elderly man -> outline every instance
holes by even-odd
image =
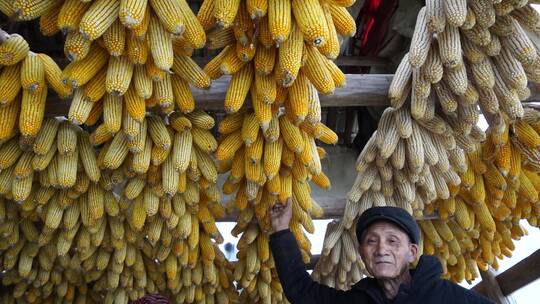
[[[319,303],[337,304],[342,303],[438,303],[493,303],[487,299],[454,283],[441,279],[442,269],[437,257],[422,255],[416,268],[410,270],[410,265],[417,259],[420,230],[413,217],[401,208],[391,207],[376,207],[366,210],[358,219],[356,233],[359,243],[359,251],[367,270],[374,278],[365,278],[357,283],[348,291],[341,291],[314,282],[306,271],[296,240],[288,228],[292,215],[290,200],[285,206],[277,205],[270,209],[270,217],[274,232],[270,237],[270,244],[279,278],[287,298],[292,304]]]

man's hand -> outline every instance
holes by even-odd
[[[289,229],[289,224],[291,220],[292,216],[292,202],[289,197],[285,205],[280,204],[276,204],[272,207],[271,207],[269,211],[270,215],[270,219],[273,230],[276,232],[283,230]]]

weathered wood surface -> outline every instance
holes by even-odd
[[[360,106],[383,106],[388,105],[387,91],[393,76],[389,74],[347,74],[347,86],[344,88],[337,88],[333,95],[320,95],[321,107],[337,107]],[[192,91],[193,96],[197,103],[197,107],[208,110],[222,110],[227,88],[231,77],[225,76],[217,80],[213,81],[210,89],[204,90],[193,88]],[[62,100],[53,97],[48,99],[46,110],[46,116],[63,116],[67,115],[69,108],[70,100]]]
[[[496,276],[496,280],[504,296],[507,296],[530,283],[540,278],[540,249],[539,249],[509,269]],[[483,294],[486,287],[485,282],[481,282],[472,288],[474,290]]]
[[[486,271],[482,271],[480,272],[482,280],[484,286],[483,291],[483,295],[492,300],[498,304],[509,304],[513,303],[503,294],[499,285],[496,279],[496,273],[491,267]]]
[[[320,95],[321,107],[327,107],[376,106],[389,106],[387,95],[388,88],[393,78],[393,74],[346,74],[347,84],[345,88],[337,88],[333,94],[329,95]],[[210,89],[204,90],[193,88],[192,91],[193,96],[197,103],[197,107],[208,110],[222,110],[227,88],[231,77],[225,76],[217,80],[213,81]],[[46,110],[46,116],[50,117],[55,116],[66,116],[68,112],[70,102],[53,97],[48,99]],[[535,86],[531,86],[531,96],[527,102],[535,102],[540,101],[540,95]]]

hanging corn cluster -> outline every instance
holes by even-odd
[[[329,188],[330,182],[321,170],[320,159],[324,151],[316,146],[317,139],[327,144],[336,144],[337,135],[320,122],[321,112],[318,94],[332,94],[335,88],[345,85],[345,77],[333,62],[340,50],[338,35],[351,36],[355,31],[355,22],[345,8],[355,1],[340,2],[311,0],[307,1],[278,0],[274,1],[206,1],[202,5],[197,17],[208,34],[208,48],[222,50],[203,69],[213,80],[228,74],[232,77],[223,103],[228,116],[220,123],[219,132],[223,135],[215,156],[220,162],[220,172],[230,172],[223,188],[225,194],[231,195],[230,208],[239,209],[239,217],[233,235],[242,234],[239,244],[238,262],[235,268],[235,278],[243,289],[239,300],[248,302],[285,302],[268,247],[268,236],[270,229],[267,214],[268,208],[277,203],[284,203],[291,197],[293,205],[293,218],[291,229],[299,242],[305,262],[309,260],[311,245],[301,228],[313,233],[312,215],[322,214],[320,208],[311,198],[310,180],[322,188]],[[253,111],[244,110],[249,95]]]
[[[93,137],[66,121],[60,122],[55,119],[47,119],[31,147],[19,145],[21,135],[16,135],[3,141],[0,147],[1,162],[0,181],[2,232],[2,268],[6,273],[2,280],[4,286],[14,285],[14,298],[23,298],[32,303],[46,299],[99,301],[100,295],[105,296],[107,303],[125,303],[149,293],[163,293],[180,302],[191,303],[204,300],[227,304],[237,296],[232,283],[232,268],[211,238],[221,243],[222,239],[215,224],[215,219],[224,215],[224,209],[219,203],[219,192],[216,184],[217,170],[209,154],[217,145],[208,130],[214,125],[213,118],[198,110],[188,114],[174,114],[168,127],[160,118],[150,117],[142,123],[144,132],[139,134],[141,145],[129,141],[121,130],[96,153],[91,144]],[[119,199],[116,193],[123,193]]]
[[[423,232],[424,253],[437,255],[442,263],[446,278],[456,281],[471,281],[478,276],[478,269],[487,270],[488,265],[498,269],[498,259],[511,256],[515,247],[513,241],[527,233],[519,224],[520,219],[525,219],[533,226],[537,227],[540,216],[539,200],[540,182],[539,169],[530,163],[525,153],[521,152],[516,143],[538,150],[538,137],[533,127],[540,120],[540,113],[526,107],[524,119],[509,125],[504,123],[498,130],[494,124],[488,130],[488,137],[481,147],[467,156],[468,169],[460,175],[462,182],[460,190],[453,193],[451,198],[437,201],[428,207],[434,211],[438,209],[439,219],[419,222]],[[525,128],[533,132],[524,132]]]
[[[62,83],[62,72],[55,62],[45,54],[37,54],[29,51],[29,46],[22,36],[16,34],[8,35],[6,40],[0,44],[0,64],[4,67],[0,72],[0,81],[2,88],[0,95],[0,116],[2,120],[0,128],[0,140],[4,140],[15,135],[17,128],[23,137],[26,144],[31,145],[42,126],[45,112],[46,100],[49,88],[53,89],[60,97],[65,98],[70,97],[71,89]]]
[[[314,269],[312,275],[313,279],[322,284],[341,290],[347,290],[361,279],[366,274],[364,271],[364,265],[358,253],[359,247],[355,231],[351,229],[342,230],[343,221],[332,221],[327,227],[324,244],[333,244],[332,248],[327,246],[323,250],[321,257]]]
[[[358,158],[357,165],[358,177],[349,193],[341,230],[350,229],[358,215],[371,206],[391,205],[404,208],[418,217],[425,217],[437,210],[432,202],[436,200],[444,201],[451,200],[460,190],[460,183],[469,170],[466,153],[472,154],[487,137],[477,125],[479,114],[483,113],[492,127],[490,132],[501,135],[509,122],[518,127],[521,133],[526,133],[523,120],[524,111],[521,101],[530,97],[527,80],[538,81],[539,70],[537,48],[527,35],[537,32],[540,16],[526,1],[505,1],[495,4],[491,1],[449,1],[431,0],[419,12],[409,52],[405,55],[398,67],[388,93],[392,107],[385,110],[379,123],[378,129],[366,145]],[[451,271],[453,280],[475,277],[472,271],[465,272],[465,259],[461,255],[459,267],[463,272]],[[337,240],[330,237],[323,246],[328,249],[333,247]],[[338,275],[334,273],[335,278],[321,279],[338,282]],[[504,213],[503,209],[490,206],[494,211]],[[484,237],[483,242],[494,239],[492,233],[489,238]],[[494,264],[491,258],[487,264]]]
[[[177,1],[125,1],[103,0],[92,2],[83,2],[76,0],[68,0],[55,8],[57,17],[56,24],[58,29],[67,34],[64,49],[66,57],[71,61],[63,71],[63,81],[75,89],[75,95],[71,105],[68,117],[74,124],[94,125],[101,118],[102,122],[96,129],[94,136],[103,142],[108,140],[121,129],[130,138],[135,137],[148,111],[169,114],[176,109],[183,113],[192,112],[196,105],[190,90],[190,85],[200,88],[208,88],[211,80],[190,57],[194,49],[203,47],[206,39],[204,31],[185,0]]]

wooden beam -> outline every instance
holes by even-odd
[[[321,218],[315,218],[318,219],[331,219],[342,218],[345,207],[346,199],[344,198],[322,198],[320,199],[316,199],[317,202],[321,207],[324,211],[324,216]],[[216,220],[219,222],[235,222],[238,216],[238,212],[233,212],[228,214],[223,218]]]
[[[329,95],[320,95],[321,107],[328,107],[389,106],[389,102],[387,96],[388,89],[393,77],[393,74],[346,74],[347,84],[345,88],[337,88],[333,94]],[[194,98],[197,103],[197,107],[202,109],[218,111],[223,109],[223,103],[230,80],[231,76],[225,76],[212,82],[211,88],[207,90],[192,88],[192,93]],[[53,96],[47,100],[46,116],[50,117],[55,116],[67,116],[69,108],[70,101],[65,101]],[[535,86],[531,86],[531,96],[528,101],[536,101],[540,100],[540,94]]]
[[[349,67],[353,66],[360,67],[387,67],[391,63],[387,59],[379,57],[373,56],[340,56],[335,60],[335,64],[340,68],[345,67]],[[193,60],[201,67],[206,65],[214,57],[208,57],[193,57]]]
[[[509,269],[496,276],[496,279],[504,296],[507,296],[530,283],[540,278],[540,249],[539,249]],[[484,293],[487,284],[483,281],[472,288],[479,293]]]
[[[509,304],[512,302],[508,298],[504,296],[498,283],[496,279],[496,274],[494,270],[490,267],[487,271],[482,271],[480,272],[482,279],[484,283],[484,295],[498,304]]]
[[[333,95],[320,95],[321,107],[337,107],[360,106],[388,106],[387,91],[393,76],[390,74],[347,74],[347,86],[344,88],[337,88]],[[207,90],[192,88],[192,93],[198,108],[209,110],[223,110],[223,103],[230,80],[231,76],[225,76],[212,82],[211,88]],[[66,116],[69,110],[70,100],[62,100],[52,95],[47,101],[46,112],[46,116],[50,117],[57,116]]]

